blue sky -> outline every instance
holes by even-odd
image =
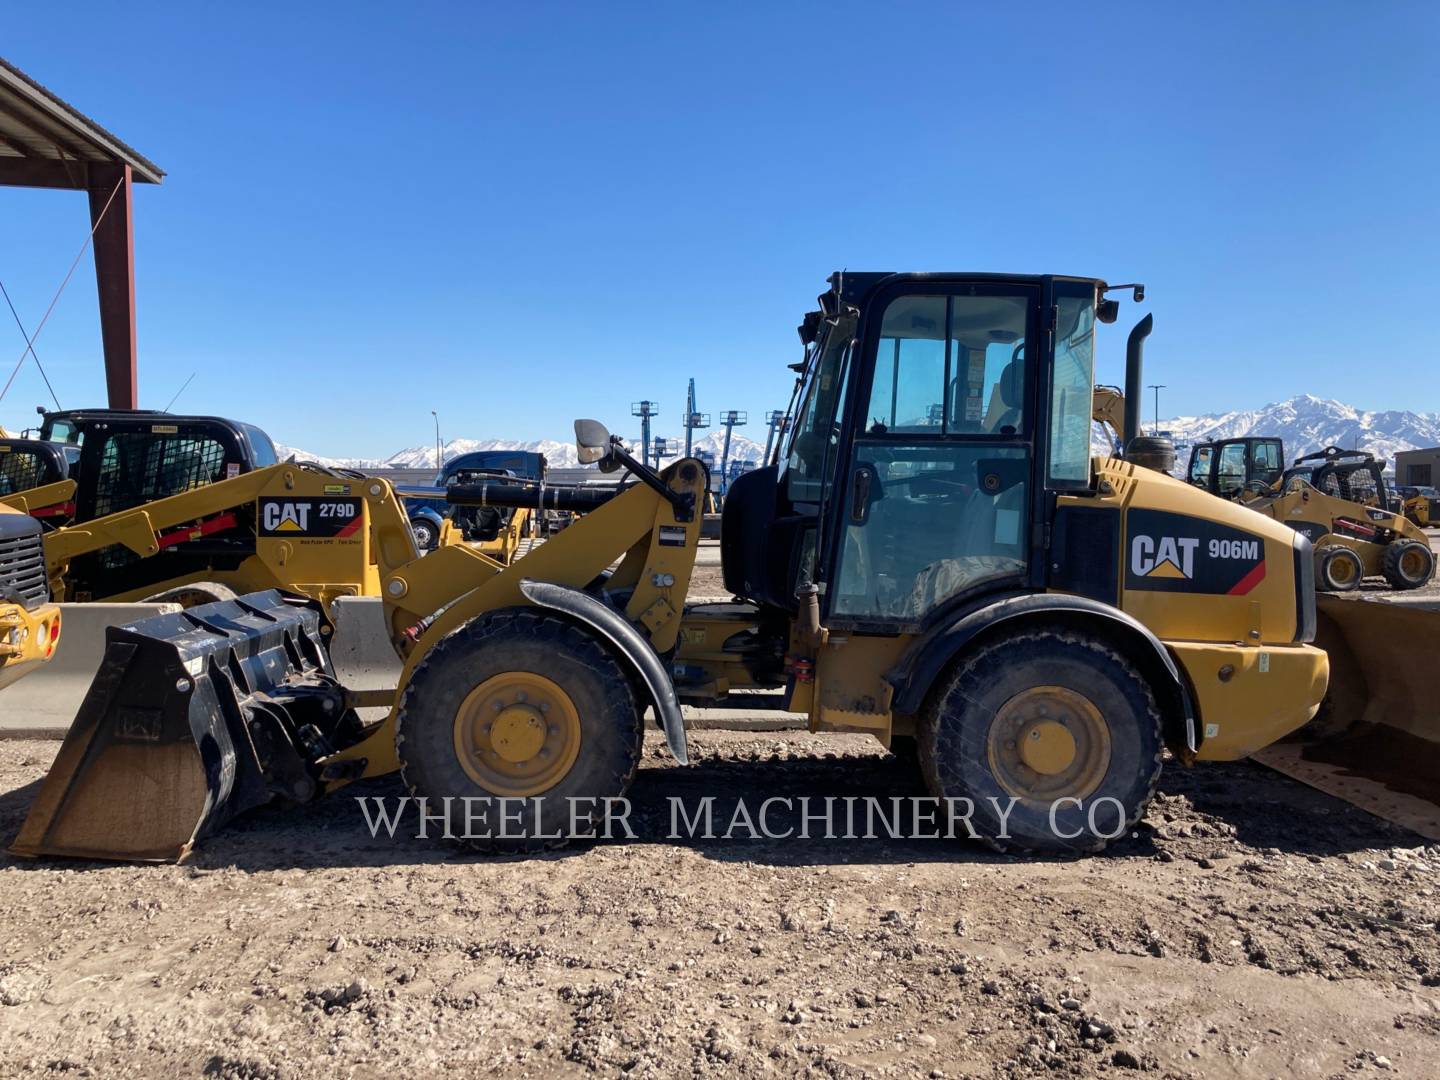
[[[696,377],[703,410],[783,408],[799,346],[793,329],[833,268],[1062,272],[1147,282],[1156,328],[1147,356],[1167,414],[1248,407],[1307,391],[1367,408],[1440,409],[1433,269],[1440,224],[1440,8],[1432,4],[926,5],[267,4],[119,5],[18,6],[7,12],[4,56],[168,170],[164,186],[136,188],[141,404],[160,408],[197,371],[179,406],[257,421],[281,441],[327,455],[378,455],[433,439],[432,408],[448,437],[566,438],[572,416],[593,415],[630,434],[629,402],[649,396],[662,404],[656,432],[678,435],[686,378]],[[74,193],[0,189],[0,276],[32,328],[86,235],[84,198]],[[92,270],[87,257],[36,346],[67,407],[104,400]],[[29,362],[0,408],[0,423],[21,425],[46,391]],[[1125,331],[1139,312],[1130,304],[1101,340],[1100,377],[1118,382]],[[0,383],[24,345],[0,309]]]

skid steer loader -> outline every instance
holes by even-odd
[[[45,414],[38,445],[72,456],[68,478],[10,495],[10,503],[53,526],[44,543],[54,597],[63,601],[175,601],[187,606],[274,587],[328,604],[337,596],[377,594],[378,585],[369,546],[364,504],[351,494],[362,478],[359,473],[294,462],[280,465],[270,437],[253,425],[211,416],[180,416],[149,411],[79,410]],[[519,546],[531,511],[522,508],[479,551],[506,562]]]
[[[40,525],[26,514],[0,503],[0,688],[7,686],[52,657],[60,637],[61,619],[59,608],[50,602],[45,572]]]
[[[1348,592],[1359,588],[1365,578],[1382,578],[1394,590],[1414,590],[1428,585],[1435,575],[1435,558],[1426,534],[1393,505],[1379,462],[1369,453],[1333,447],[1296,459],[1269,491],[1248,495],[1246,505],[1306,534],[1317,550],[1317,586],[1326,592]]]
[[[776,463],[738,477],[725,504],[721,556],[732,603],[686,607],[706,477],[699,461],[683,458],[659,472],[639,464],[595,421],[576,422],[580,460],[632,472],[637,482],[610,496],[553,490],[556,508],[586,511],[576,523],[509,567],[457,545],[419,556],[388,484],[365,480],[353,494],[365,503],[390,637],[404,665],[396,690],[361,694],[338,685],[325,656],[317,614],[262,593],[112,630],[105,662],[13,848],[20,853],[172,860],[238,813],[274,799],[302,801],[359,779],[397,772],[445,832],[486,850],[531,851],[592,833],[607,804],[625,794],[640,759],[642,717],[652,708],[676,761],[688,761],[680,699],[721,701],[739,687],[783,688],[786,706],[817,730],[917,736],[924,778],[936,799],[972,804],[966,825],[997,846],[1036,851],[1094,851],[1144,813],[1167,749],[1181,761],[1238,759],[1304,725],[1327,687],[1328,658],[1315,646],[1311,547],[1303,535],[1132,462],[1089,457],[1095,323],[1115,321],[1119,304],[1104,281],[1056,276],[838,273],[800,328],[806,351],[791,427]],[[1145,318],[1127,344],[1128,430],[1135,431]],[[389,703],[386,719],[363,726],[352,707]]]

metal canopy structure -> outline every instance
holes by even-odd
[[[160,168],[9,63],[0,58],[0,185],[78,190],[88,193],[109,406],[116,408],[138,408],[132,183],[160,183],[165,174]]]

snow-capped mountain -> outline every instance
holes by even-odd
[[[432,445],[402,449],[384,458],[327,458],[296,448],[276,443],[276,448],[282,460],[292,457],[333,468],[370,469],[436,469],[436,448]],[[574,441],[540,440],[532,441],[456,438],[443,445],[444,460],[448,461],[462,454],[482,450],[513,450],[544,453],[550,468],[579,468]],[[737,433],[731,436],[730,460],[758,462],[763,455],[764,445]],[[711,432],[694,441],[694,451],[708,451],[719,462],[723,450],[724,432]],[[675,453],[667,455],[666,460],[683,451],[683,439],[667,437],[668,445]],[[627,445],[638,457],[638,440],[627,440]]]
[[[1440,414],[1398,410],[1366,411],[1338,402],[1306,394],[1254,410],[1174,418],[1160,422],[1161,429],[1170,431],[1182,459],[1188,458],[1189,446],[1198,441],[1247,435],[1277,436],[1283,439],[1288,459],[1333,445],[1364,450],[1392,462],[1397,451],[1440,445]]]
[[[1399,410],[1363,411],[1337,401],[1302,395],[1260,408],[1161,420],[1160,429],[1170,434],[1177,446],[1177,469],[1185,468],[1191,445],[1198,441],[1249,435],[1280,436],[1289,459],[1332,445],[1363,449],[1391,461],[1397,451],[1440,444],[1440,414]],[[573,441],[549,440],[529,441],[457,438],[443,445],[445,461],[470,451],[495,449],[535,451],[545,454],[551,468],[578,468]],[[364,469],[398,468],[435,469],[435,446],[404,448],[384,458],[323,458],[303,450],[276,445],[283,460],[291,456],[328,466]],[[730,452],[731,460],[759,462],[764,453],[764,443],[734,432]],[[718,463],[723,449],[724,431],[712,431],[694,441],[694,449],[708,451]],[[1109,453],[1110,447],[1103,429],[1095,424],[1092,440],[1093,453]],[[677,455],[683,448],[683,439],[666,436],[669,446]],[[627,442],[638,457],[638,439]]]
[[[1170,435],[1177,447],[1177,472],[1187,465],[1191,445],[1201,441],[1246,436],[1277,436],[1283,439],[1287,460],[1333,445],[1365,450],[1392,463],[1395,452],[1420,447],[1440,445],[1440,414],[1398,410],[1364,411],[1340,402],[1306,394],[1256,409],[1161,419],[1159,429]],[[1092,439],[1093,453],[1109,453],[1108,434],[1097,423]],[[1147,434],[1154,428],[1153,420],[1141,425]]]

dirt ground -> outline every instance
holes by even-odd
[[[482,857],[404,829],[373,839],[355,799],[343,795],[291,812],[265,810],[233,824],[180,867],[0,860],[0,1075],[298,1077],[638,1075],[1333,1077],[1362,1072],[1440,1076],[1440,848],[1253,764],[1168,769],[1146,820],[1103,855],[1075,861],[1007,858],[962,840],[857,840],[671,839],[670,801],[716,796],[715,832],[723,834],[736,799],[922,795],[914,764],[885,754],[869,737],[700,730],[691,734],[692,767],[676,768],[653,732],[632,794],[634,838],[594,842],[533,859]],[[0,842],[14,837],[58,742],[0,740]],[[702,551],[691,596],[724,596],[717,559]],[[353,795],[399,797],[398,779],[356,784]],[[799,823],[782,813],[769,821],[773,833]]]
[[[862,737],[701,731],[692,736],[693,767],[675,768],[653,734],[633,792],[635,840],[599,842],[537,858],[487,858],[411,837],[372,839],[354,800],[339,796],[288,814],[266,810],[233,825],[183,866],[113,866],[0,859],[0,1075],[291,1077],[461,1075],[1131,1076],[1343,1076],[1358,1071],[1434,1077],[1440,1046],[1440,848],[1251,764],[1168,770],[1146,821],[1103,856],[1064,861],[1006,858],[960,840],[669,840],[668,798],[717,794],[716,822],[728,821],[734,795],[889,796],[920,792],[914,769]],[[0,741],[0,836],[13,836],[58,743]],[[394,779],[361,784],[357,795],[400,794]]]

